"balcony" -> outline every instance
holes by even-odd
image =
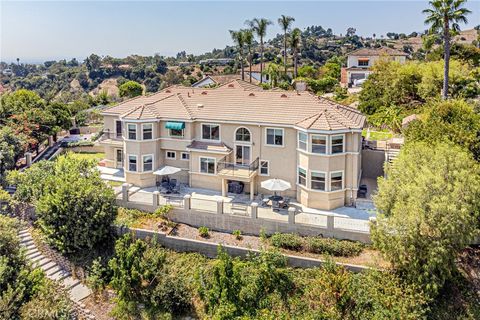
[[[114,132],[110,132],[108,129],[104,129],[101,134],[100,138],[98,139],[99,143],[103,145],[118,146],[123,146],[123,140],[122,136],[116,136],[118,135]]]
[[[240,164],[232,162],[227,162],[225,157],[217,162],[217,174],[226,178],[232,179],[245,180],[249,180],[257,175],[259,166],[259,158],[257,157],[254,161],[249,164]]]

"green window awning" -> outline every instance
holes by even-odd
[[[185,123],[183,122],[181,122],[167,121],[165,127],[165,128],[170,129],[177,130],[181,130],[185,128]]]

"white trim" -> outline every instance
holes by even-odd
[[[156,118],[141,119],[126,119],[121,116],[118,117],[124,122],[141,123],[155,122],[159,122],[160,120]]]
[[[359,155],[362,153],[360,152],[347,152],[332,154],[323,154],[307,152],[303,150],[299,149],[296,150],[299,152],[310,156],[327,157],[333,157],[345,155]]]
[[[259,162],[259,173],[258,171],[259,176],[270,176],[270,162],[271,161],[267,160],[260,159]],[[262,166],[261,165],[262,162],[266,162],[267,164],[267,174],[262,174],[261,171]]]
[[[238,126],[234,131],[233,141],[237,144],[253,144],[252,133],[250,129],[244,126]],[[240,141],[236,139],[236,134],[239,129],[240,129],[242,128],[246,129],[249,133],[250,137],[250,141]]]
[[[250,150],[249,149],[250,155],[249,153],[250,157],[249,162],[247,165],[249,165],[252,161],[252,145],[250,144],[235,143],[233,152],[234,154],[234,163],[237,164],[236,162],[237,160],[237,146],[243,147],[242,148],[242,152],[244,151],[243,149],[244,147],[248,147]],[[243,162],[243,158],[242,156],[242,160]],[[246,165],[244,164],[242,163],[242,165]]]
[[[328,172],[315,170],[310,170],[309,173],[309,178],[310,182],[308,185],[310,190],[315,191],[322,192],[326,192],[327,190],[328,184]],[[312,173],[318,173],[323,174],[325,179],[324,184],[325,184],[324,189],[325,190],[314,189],[312,186]]]
[[[217,123],[202,123],[204,122],[200,123],[200,135],[201,141],[212,142],[217,142],[221,141],[221,125]],[[204,139],[203,136],[203,126],[205,125],[214,126],[218,126],[219,132],[219,138],[218,140],[214,139]]]
[[[217,163],[217,159],[212,157],[201,157],[203,156],[199,157],[199,162],[198,173],[206,175],[212,176],[216,175],[217,171],[216,169]],[[212,173],[205,172],[201,172],[201,160],[203,159],[214,160],[214,171],[213,175]]]
[[[152,154],[145,154],[143,155],[142,156],[142,172],[153,172],[154,168],[154,155]],[[152,157],[152,161],[151,166],[152,164],[152,169],[146,171],[144,167],[145,163],[144,158],[148,156],[151,156]]]
[[[265,127],[264,130],[264,138],[265,138],[264,142],[264,146],[269,147],[277,147],[281,148],[285,147],[285,129],[280,127]],[[267,133],[268,129],[279,130],[283,131],[282,132],[282,145],[268,144],[267,142],[267,138],[268,134]]]
[[[135,173],[141,172],[137,169],[139,169],[138,159],[138,155],[134,154],[127,154],[127,164],[126,169],[128,169],[127,172],[137,172]],[[130,157],[135,157],[136,166],[136,170],[135,171],[131,170],[130,169]]]
[[[295,126],[292,126],[294,129],[299,130],[310,133],[319,134],[333,135],[345,133],[351,133],[355,132],[357,133],[361,133],[363,129],[363,127],[358,129],[352,128],[354,129],[348,129],[330,130],[332,131],[326,130],[306,129],[300,127],[293,125]],[[289,126],[284,126],[287,127],[291,127]]]
[[[216,151],[200,149],[190,148],[186,148],[186,151],[193,152],[203,153],[220,154],[224,155],[228,155],[233,151]]]
[[[142,123],[141,126],[141,135],[142,141],[152,141],[154,138],[154,128],[153,123]],[[144,139],[144,127],[147,125],[151,125],[151,132],[152,138],[150,139]]]
[[[298,150],[307,151],[308,153],[309,147],[309,134],[307,132],[301,131],[297,131],[297,148]],[[306,135],[306,139],[305,143],[306,145],[306,149],[304,150],[300,148],[300,134],[302,134]]]
[[[329,148],[328,150],[331,155],[341,154],[345,153],[346,142],[346,138],[345,134],[333,134],[335,135],[331,135],[329,139]],[[333,153],[332,150],[333,146],[333,142],[332,144],[333,137],[337,137],[335,136],[342,136],[342,152],[340,153]]]
[[[316,155],[329,155],[329,140],[330,140],[328,135],[320,134],[310,134],[309,137],[310,137],[309,141],[310,143],[310,147],[308,150],[309,153]],[[317,136],[324,137],[325,139],[325,153],[314,153],[313,150],[313,136]]]
[[[304,186],[297,183],[296,182],[297,187],[298,187],[305,190],[309,192],[314,192],[318,193],[331,194],[335,193],[344,192],[351,189],[346,188],[340,190],[330,191],[324,191],[312,189]],[[355,189],[352,189],[353,190],[355,191]],[[329,200],[327,201],[332,201],[330,200]]]
[[[176,160],[176,152],[178,151],[172,150],[166,150],[165,153],[165,159],[172,160]],[[175,155],[174,156],[172,159],[172,157],[168,157],[168,153],[171,152]]]
[[[185,161],[189,161],[190,159],[190,153],[188,152],[181,152],[180,155],[180,160]],[[188,155],[188,159],[184,159],[183,156],[184,154]]]
[[[345,175],[344,170],[338,170],[336,171],[330,171],[329,174],[329,180],[328,189],[331,193],[332,192],[343,190],[345,189]],[[342,173],[342,188],[338,190],[331,190],[332,177],[333,176],[331,175],[335,173]]]
[[[134,123],[128,123],[127,121],[126,126],[126,138],[128,138],[124,140],[133,141],[138,141],[138,125]],[[129,131],[130,131],[129,127],[130,125],[134,125],[135,127],[135,139],[130,139]]]
[[[163,137],[159,137],[161,138],[157,138],[156,140],[160,140],[175,141],[191,142],[194,140],[190,139],[185,139],[177,138]]]

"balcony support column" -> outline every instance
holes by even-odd
[[[253,201],[255,197],[255,177],[253,177],[252,179],[251,177],[250,184],[250,201]]]
[[[225,197],[226,197],[228,192],[227,192],[228,190],[227,181],[226,179],[222,179],[222,196]]]

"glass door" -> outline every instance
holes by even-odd
[[[116,149],[116,168],[123,168],[123,153],[122,149]]]
[[[248,166],[250,164],[251,160],[250,149],[251,148],[250,146],[242,145],[236,145],[236,159],[235,163],[238,165],[244,165]]]

